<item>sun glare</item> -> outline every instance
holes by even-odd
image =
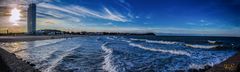
[[[11,10],[11,13],[10,22],[15,23],[12,25],[19,25],[17,23],[20,19],[20,14],[21,16],[20,12],[21,11],[16,8],[15,8]]]

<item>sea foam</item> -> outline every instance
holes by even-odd
[[[196,45],[192,44],[185,44],[185,46],[193,48],[199,48],[208,49],[215,48],[219,45],[202,45],[194,44]]]
[[[217,41],[208,40],[208,43],[215,44]]]
[[[109,72],[117,72],[116,69],[116,68],[112,63],[112,59],[111,61],[113,50],[109,48],[108,49],[106,45],[109,44],[107,42],[105,43],[101,46],[102,49],[106,54],[104,57],[103,65],[104,64],[102,67],[103,69]]]
[[[78,46],[65,50],[66,51],[61,54],[55,59],[48,63],[50,63],[50,66],[42,71],[45,72],[53,72],[54,70],[54,69],[62,59],[70,54],[71,52],[72,51],[80,47],[82,45],[78,45]]]
[[[173,54],[180,55],[184,55],[191,56],[191,54],[187,52],[183,51],[172,50],[168,50],[158,49],[145,47],[139,44],[130,43],[129,45],[131,46],[140,48],[145,50],[154,51],[160,52]]]
[[[164,44],[178,44],[180,42],[167,41],[159,41],[153,40],[141,39],[136,39],[132,38],[129,40],[131,40],[144,41],[149,43],[153,43]]]

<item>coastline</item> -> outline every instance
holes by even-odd
[[[54,39],[65,38],[69,38],[83,36],[85,35],[58,35],[54,36],[56,35],[50,36],[45,36],[47,35],[39,36],[32,36],[24,35],[22,36],[0,36],[0,42],[11,42],[26,41],[30,41],[41,40]]]
[[[35,65],[28,62],[22,61],[22,60],[17,58],[14,54],[10,53],[5,50],[1,48],[0,49],[0,72],[40,72],[39,70],[35,69],[34,68]],[[236,54],[224,61],[219,64],[213,66],[212,68],[204,70],[198,70],[192,69],[194,70],[188,70],[191,72],[196,72],[194,71],[201,72],[205,72],[203,71],[210,72],[240,72],[240,52],[239,50]],[[69,38],[83,36],[85,35],[62,35],[60,36],[0,36],[0,42],[9,42],[26,41],[44,40],[50,39],[67,38]]]

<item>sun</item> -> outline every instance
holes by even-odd
[[[18,21],[20,20],[21,13],[20,15],[20,10],[19,10],[16,8],[15,8],[11,10],[11,15],[9,20],[11,20],[9,21],[13,23],[13,25],[18,25]]]

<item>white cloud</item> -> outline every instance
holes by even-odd
[[[80,22],[82,20],[76,15],[73,16],[69,14],[64,14],[63,11],[66,11],[62,9],[57,7],[52,6],[51,8],[47,8],[43,7],[40,5],[37,9],[37,16],[40,17],[49,18],[61,20],[68,22],[75,22],[75,24]],[[53,8],[55,9],[52,9]]]
[[[82,15],[77,13],[78,12],[74,12],[70,10],[64,8],[51,4],[45,3],[41,3],[43,4],[39,4],[38,7],[41,8],[50,9],[59,11],[68,13],[76,15]]]
[[[104,18],[113,20],[117,21],[126,22],[129,20],[125,18],[125,17],[118,13],[114,13],[110,11],[110,10],[105,7],[104,8],[105,12],[107,12],[107,13],[104,17]]]
[[[126,22],[131,21],[129,20],[125,17],[119,13],[118,12],[114,12],[105,7],[103,7],[103,11],[105,12],[96,11],[86,8],[75,5],[63,6],[59,7],[61,6],[57,6],[52,4],[42,3],[43,4],[39,4],[38,7],[49,9],[51,9],[59,11],[70,14],[77,16],[86,17],[86,16],[98,18],[103,19],[109,20],[122,22]]]

